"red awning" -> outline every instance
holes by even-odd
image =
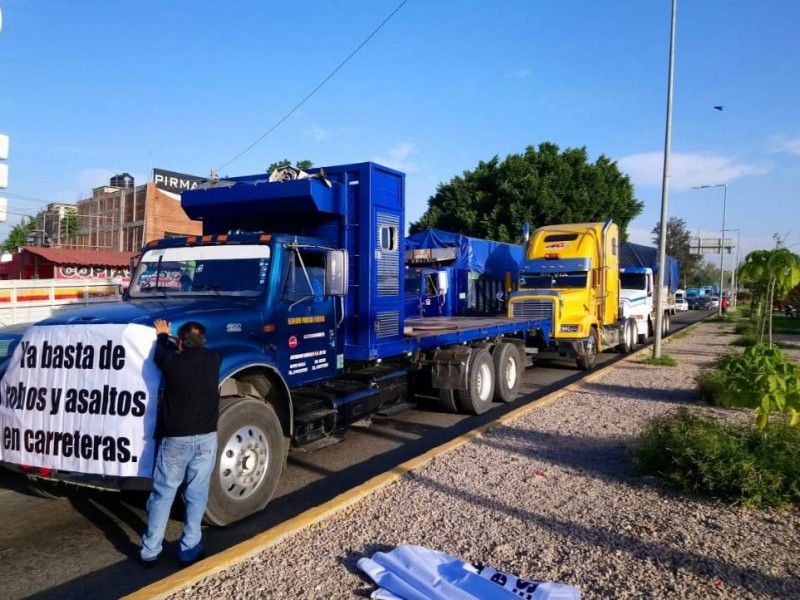
[[[125,267],[129,266],[131,258],[138,253],[132,252],[126,252],[102,250],[86,250],[64,249],[30,246],[24,246],[22,250],[41,257],[57,265],[95,266],[114,267]]]

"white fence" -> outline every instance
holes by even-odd
[[[10,280],[0,281],[0,325],[7,325],[38,321],[61,311],[84,307],[92,305],[118,302],[121,298],[118,284],[105,280],[78,279],[72,280],[50,279],[48,280]]]

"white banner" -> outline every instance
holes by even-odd
[[[105,475],[151,477],[155,447],[154,434],[160,373],[153,360],[156,335],[153,327],[129,324],[35,326],[28,329],[11,358],[0,387],[0,460],[11,463],[75,472]]]

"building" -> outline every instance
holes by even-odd
[[[123,182],[130,183],[129,187],[103,186],[94,189],[91,197],[77,202],[77,235],[51,238],[51,244],[66,248],[106,250],[114,250],[122,252],[138,251],[150,240],[176,236],[194,235],[202,233],[202,223],[190,220],[181,207],[179,194],[160,188],[153,181],[137,187],[129,176]],[[118,175],[111,183],[120,183]]]

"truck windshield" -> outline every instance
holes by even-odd
[[[639,290],[646,290],[646,275],[638,273],[620,273],[620,284],[622,289]]]
[[[270,247],[266,245],[223,245],[217,246],[201,246],[151,249],[145,252],[132,278],[129,292],[130,298],[204,296],[225,296],[254,297],[263,294],[270,264]]]
[[[553,288],[563,289],[568,288],[578,289],[587,287],[587,272],[582,271],[576,272],[566,272],[547,274],[525,274],[520,279],[520,287],[532,289]]]

